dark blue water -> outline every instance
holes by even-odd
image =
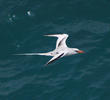
[[[68,100],[110,100],[110,0],[70,0],[69,1],[65,0],[47,0],[43,1],[39,0],[0,0],[0,100]],[[68,33],[69,37],[67,41],[67,46],[78,48],[85,51],[85,54],[80,54],[62,58],[47,67],[43,66],[51,57],[39,56],[17,56],[11,55],[18,53],[47,52],[55,48],[56,38],[50,38],[42,36],[45,34],[53,34],[56,33]]]

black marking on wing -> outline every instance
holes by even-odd
[[[56,58],[46,64],[47,65],[53,62],[58,59],[64,55],[64,53],[63,53]]]
[[[61,35],[59,34],[44,34],[47,35]]]
[[[59,42],[58,47],[60,46],[62,42],[65,38],[64,38]]]

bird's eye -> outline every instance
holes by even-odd
[[[78,50],[75,50],[75,52],[78,52]]]

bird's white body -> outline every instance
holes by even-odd
[[[56,56],[58,54],[64,53],[64,56],[67,56],[72,55],[77,53],[75,52],[73,52],[73,48],[68,48],[64,47],[66,48],[59,48],[49,52],[45,53],[38,53],[40,56],[40,54],[43,55],[41,54],[48,56]],[[75,49],[75,48],[74,47],[74,49]]]
[[[42,55],[49,56],[53,56],[52,59],[51,59],[46,63],[49,64],[56,60],[65,56],[73,55],[78,53],[82,53],[84,52],[76,48],[69,48],[66,44],[66,40],[68,37],[68,35],[66,34],[51,34],[49,35],[44,35],[46,36],[53,37],[57,37],[58,38],[56,43],[56,47],[55,50],[45,53],[32,53],[18,54],[16,55]]]

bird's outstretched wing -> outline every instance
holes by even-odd
[[[64,56],[64,53],[60,53],[62,54],[58,54],[56,55],[45,64],[47,65],[51,63],[60,58]]]
[[[66,42],[67,37],[68,39],[68,34],[48,34],[50,35],[46,35],[44,36],[57,37],[58,38],[56,44],[56,48],[63,46],[61,47],[67,47]]]

